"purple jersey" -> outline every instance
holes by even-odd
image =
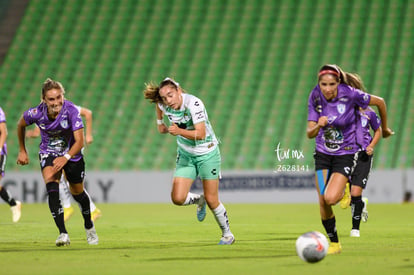
[[[363,150],[365,150],[367,146],[371,143],[372,139],[372,137],[370,133],[370,128],[371,128],[375,131],[379,128],[381,124],[381,120],[380,119],[372,108],[368,107],[368,108],[364,110],[360,110],[357,115],[357,140],[358,144],[362,147]]]
[[[6,123],[6,118],[5,114],[0,106],[0,123]],[[7,146],[6,141],[1,149],[0,147],[1,151],[1,155],[7,155]]]
[[[84,127],[83,122],[78,109],[72,102],[65,100],[60,112],[55,120],[49,120],[47,113],[47,108],[46,104],[42,102],[41,104],[24,112],[23,117],[27,125],[30,125],[34,123],[39,127],[41,133],[40,154],[48,154],[56,156],[63,156],[71,148],[75,141],[73,132]],[[82,158],[81,151],[70,159],[76,161]]]
[[[358,151],[359,147],[356,141],[356,110],[360,107],[364,109],[367,107],[370,101],[370,95],[345,84],[340,84],[338,87],[337,97],[328,102],[323,95],[318,84],[313,90],[309,96],[308,105],[308,121],[318,121],[319,117],[324,116],[328,117],[328,124],[324,127],[320,129],[316,139],[316,151],[330,155],[338,155],[353,154]]]

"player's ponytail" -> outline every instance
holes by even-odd
[[[145,88],[143,92],[144,94],[145,99],[147,99],[151,101],[151,103],[162,103],[162,100],[159,94],[160,87],[152,82],[148,83],[145,83]]]

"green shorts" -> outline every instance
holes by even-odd
[[[215,150],[207,154],[199,156],[192,156],[184,152],[178,150],[177,154],[176,167],[174,174],[174,177],[190,178],[195,180],[198,175],[202,179],[219,179],[221,171],[220,169],[221,165],[221,157],[219,148],[217,147]]]

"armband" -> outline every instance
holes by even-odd
[[[164,124],[164,123],[163,119],[157,119],[157,125],[161,125]]]
[[[71,155],[67,153],[65,153],[64,156],[68,161],[71,159]]]

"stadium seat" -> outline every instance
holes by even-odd
[[[224,169],[243,169],[274,170],[277,163],[275,149],[279,142],[286,148],[303,150],[304,159],[289,160],[290,164],[313,164],[314,141],[306,138],[307,101],[309,93],[316,84],[316,72],[323,63],[336,63],[346,71],[357,72],[361,75],[369,92],[387,99],[389,124],[397,133],[394,137],[380,142],[376,151],[374,168],[407,168],[413,165],[413,114],[410,108],[414,103],[411,69],[413,65],[412,40],[414,5],[411,1],[305,1],[239,0],[185,1],[81,0],[62,2],[55,0],[32,0],[29,4],[6,57],[0,68],[0,90],[13,92],[0,94],[1,104],[11,125],[16,122],[23,111],[39,103],[41,85],[48,76],[64,83],[67,98],[82,106],[93,109],[95,143],[87,147],[88,169],[95,170],[168,170],[173,168],[176,151],[175,138],[158,134],[155,126],[154,106],[145,100],[142,93],[145,82],[158,82],[165,76],[175,77],[187,91],[201,98],[206,106],[216,134],[220,140]],[[10,138],[8,142],[10,155],[16,155],[17,141]],[[32,148],[29,158],[37,160],[37,152]],[[20,169],[12,162],[8,162],[8,170]],[[27,169],[39,169],[33,160]],[[29,141],[28,146],[37,147],[36,141]]]

